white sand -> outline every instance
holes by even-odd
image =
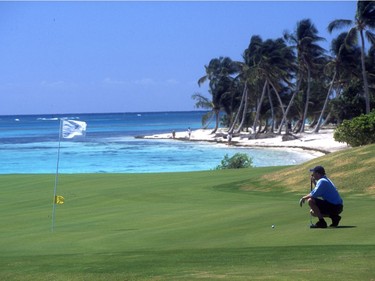
[[[307,132],[300,134],[293,134],[297,139],[286,141],[282,139],[284,134],[269,138],[261,138],[261,134],[258,139],[248,139],[249,133],[242,133],[238,136],[232,137],[232,142],[228,144],[227,133],[225,129],[219,129],[215,134],[211,134],[211,130],[198,129],[191,132],[190,139],[187,131],[175,133],[175,140],[192,141],[201,141],[212,142],[243,147],[267,147],[287,149],[309,151],[317,157],[329,153],[349,148],[348,144],[336,142],[333,137],[334,129],[323,129],[318,133]],[[143,137],[146,139],[173,139],[171,132],[167,134],[162,134]]]

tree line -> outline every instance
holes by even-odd
[[[319,44],[326,39],[319,36],[317,28],[309,18],[297,22],[294,32],[285,32],[281,38],[264,40],[258,35],[251,36],[248,48],[244,50],[241,61],[234,61],[228,57],[213,58],[205,68],[205,75],[198,80],[199,85],[208,82],[209,97],[196,92],[192,97],[196,102],[196,108],[209,109],[202,121],[205,126],[212,118],[215,122],[215,127],[212,133],[216,132],[221,121],[228,129],[228,133],[235,134],[243,130],[250,130],[254,134],[269,132],[280,134],[284,127],[296,133],[304,132],[307,121],[314,132],[319,132],[320,128],[328,122],[340,124],[344,120],[351,119],[364,113],[368,114],[375,105],[375,32],[375,1],[358,1],[354,19],[334,19],[327,27],[329,32],[345,30],[330,42],[330,51],[326,50]]]

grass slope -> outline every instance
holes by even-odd
[[[325,166],[327,175],[333,180],[341,192],[359,195],[358,194],[375,196],[375,144],[361,147],[352,148],[342,151],[329,154],[315,159],[298,166],[292,166],[288,169],[284,169],[274,173],[263,176],[263,178],[271,181],[280,186],[285,187],[289,190],[299,192],[304,185],[308,191],[310,187],[309,175],[310,176],[309,168],[310,169],[317,165]]]
[[[371,190],[364,181],[357,181],[365,185],[344,193],[345,207],[341,229],[308,229],[309,219],[307,207],[301,209],[298,205],[298,198],[306,191],[305,184],[285,184],[283,176],[293,170],[297,173],[303,170],[301,182],[306,181],[306,168],[319,162],[333,170],[336,162],[343,163],[345,158],[353,158],[346,151],[324,157],[299,166],[183,173],[147,174],[101,174],[59,175],[58,194],[65,196],[66,204],[57,206],[55,231],[51,233],[51,218],[54,175],[0,175],[1,196],[0,269],[0,280],[226,280],[375,280],[375,222],[373,218],[374,198],[365,195],[364,191]],[[366,166],[361,162],[372,163],[371,157],[357,158],[357,166]],[[373,153],[374,145],[369,152],[364,148],[354,153]],[[368,173],[367,178],[374,176]]]

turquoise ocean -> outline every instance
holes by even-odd
[[[202,128],[201,119],[204,112],[200,111],[189,112],[151,112],[129,113],[77,114],[0,116],[0,174],[13,174],[56,173],[57,161],[59,165],[59,173],[137,173],[197,171],[214,169],[227,153],[230,157],[236,153],[247,153],[253,160],[253,167],[265,166],[292,165],[302,163],[313,158],[312,154],[300,152],[292,152],[283,150],[230,147],[203,142],[189,142],[173,140],[162,140],[135,138],[141,136],[168,133],[174,131],[186,131],[189,127],[193,130]],[[58,155],[60,118],[83,121],[87,123],[86,136],[70,139],[61,139],[59,162]]]

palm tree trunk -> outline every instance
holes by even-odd
[[[305,128],[305,120],[307,117],[310,94],[311,78],[311,72],[310,67],[306,62],[307,68],[307,86],[306,99],[304,112],[302,118],[302,122],[301,127],[299,132],[301,133],[304,132]]]
[[[228,133],[233,133],[236,124],[237,124],[241,111],[243,108],[244,101],[247,95],[246,96],[247,90],[247,83],[245,83],[245,86],[243,91],[241,100],[240,105],[236,114],[233,122],[228,131]]]
[[[218,131],[219,123],[219,116],[220,110],[214,109],[215,113],[215,118],[216,122],[215,123],[215,127],[211,133],[212,134],[216,133],[217,129]]]
[[[246,119],[247,110],[248,104],[248,90],[246,85],[245,89],[244,96],[245,94],[244,103],[242,114],[242,118],[240,123],[238,127],[235,131],[235,133],[239,133],[241,131]]]
[[[331,116],[331,112],[329,112],[326,117],[324,121],[321,125],[321,126],[325,126],[328,121],[329,120]]]
[[[259,101],[256,113],[256,116],[254,120],[253,127],[253,131],[255,134],[256,130],[256,125],[258,122],[260,114],[260,112],[262,104],[264,98],[268,83],[268,80],[266,80],[264,84],[264,86],[262,92],[261,97]]]
[[[284,115],[281,122],[277,133],[280,134],[281,134],[282,129],[283,125],[285,122],[290,109],[294,101],[295,97],[299,91],[301,84],[302,80],[300,79],[299,78],[297,85],[297,87],[291,98],[291,99],[288,105]]]
[[[285,114],[284,104],[283,103],[278,92],[275,87],[273,83],[271,82],[269,82],[275,92],[275,94],[279,102],[281,110],[282,110],[282,116],[286,115]],[[274,124],[276,125],[276,120],[274,120]]]
[[[370,102],[368,84],[367,77],[367,73],[365,67],[365,58],[364,41],[363,30],[360,30],[361,44],[361,59],[362,73],[364,85],[364,89],[366,106],[366,114],[369,114],[370,112]]]
[[[275,118],[274,110],[274,106],[272,101],[270,89],[268,84],[267,91],[270,104],[271,114],[271,131],[273,134],[274,130]],[[267,119],[266,121],[266,127],[267,125]]]
[[[326,97],[322,110],[318,119],[317,124],[314,130],[314,133],[318,133],[320,128],[321,123],[323,118],[326,107],[328,103],[330,94],[332,90],[333,86],[334,83],[336,78],[337,72],[335,71]]]

